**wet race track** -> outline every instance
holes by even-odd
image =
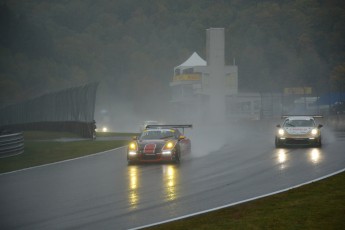
[[[118,149],[70,161],[0,175],[0,229],[129,229],[207,210],[281,190],[319,178],[345,168],[345,136],[342,132],[335,133],[328,131],[326,127],[323,131],[323,145],[321,149],[310,147],[287,148],[275,149],[273,133],[270,127],[262,126],[254,130],[249,127],[235,132],[230,135],[224,133],[220,135],[226,143],[210,147],[209,142],[214,143],[215,133],[210,133],[201,138],[197,135],[192,141],[192,154],[183,158],[180,165],[166,164],[152,164],[127,166],[125,148]]]

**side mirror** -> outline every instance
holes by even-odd
[[[281,125],[279,124],[275,126],[278,128],[281,128]]]
[[[179,136],[179,140],[182,140],[186,138],[185,136],[181,135]]]
[[[322,123],[321,125],[320,123],[318,126],[319,129],[323,127]]]
[[[132,139],[133,140],[137,140],[138,139],[137,136],[133,136]]]

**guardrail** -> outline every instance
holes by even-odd
[[[14,133],[12,134],[0,135],[0,158],[7,157],[20,154],[24,152],[24,142],[23,133]]]

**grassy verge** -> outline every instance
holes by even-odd
[[[96,153],[127,145],[129,141],[122,140],[100,141],[85,140],[81,141],[65,142],[58,142],[50,140],[65,137],[74,138],[79,136],[73,134],[65,133],[43,132],[25,132],[24,135],[25,140],[24,145],[24,153],[19,155],[5,158],[0,158],[0,173],[2,173],[16,170],[60,161],[79,157]],[[36,141],[38,140],[45,140],[43,141]]]
[[[185,219],[152,227],[146,229],[154,230],[167,229],[173,230],[180,229],[196,229],[201,230],[210,229],[214,230],[233,229],[282,229],[286,230],[301,229],[305,230],[324,229],[345,229],[345,172],[341,174],[298,188],[279,194],[231,207]]]
[[[23,132],[24,138],[24,140],[28,141],[35,140],[51,140],[61,138],[81,138],[76,134],[65,132],[52,132],[34,131]]]

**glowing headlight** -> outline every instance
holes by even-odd
[[[129,151],[129,155],[132,156],[136,155],[137,153],[134,151]]]
[[[136,152],[137,150],[137,143],[135,142],[131,142],[128,147],[129,149],[128,153],[130,156],[134,156],[138,153]]]
[[[107,127],[103,127],[102,130],[103,132],[107,132],[108,131]]]
[[[318,132],[319,131],[315,128],[311,130],[311,134],[314,135],[316,135]]]
[[[283,129],[279,129],[278,132],[279,135],[284,135],[285,131]]]
[[[173,147],[173,143],[172,142],[168,142],[166,145],[167,150],[168,149],[171,149]]]
[[[168,141],[164,146],[162,149],[162,153],[165,154],[171,154],[171,152],[175,146],[176,143],[172,141]]]
[[[169,150],[162,151],[162,154],[165,155],[170,155],[171,153],[171,151],[170,150]]]
[[[129,149],[132,150],[136,150],[137,148],[137,144],[135,142],[131,142],[129,145]]]

